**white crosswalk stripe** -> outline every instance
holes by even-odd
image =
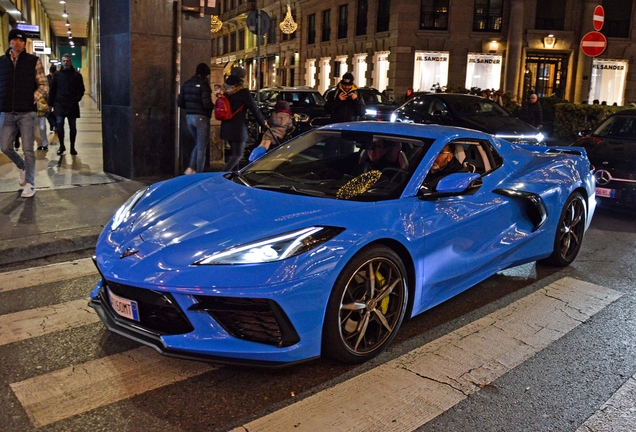
[[[97,269],[90,258],[86,258],[68,262],[55,264],[8,272],[0,273],[0,293],[18,289],[31,287],[46,283],[56,282],[80,277],[92,274],[97,274]]]
[[[531,357],[590,318],[622,295],[616,291],[570,278],[564,278],[495,312],[389,362],[249,423],[234,431],[264,431],[363,430],[404,431],[414,430],[444,412]],[[38,428],[218,369],[215,365],[163,357],[148,346],[92,360],[9,384],[34,427]],[[49,333],[75,328],[98,321],[97,315],[87,305],[87,298],[0,316],[0,346]],[[97,273],[89,259],[0,274],[0,292],[9,291]],[[595,431],[593,422],[606,421],[612,410],[602,409],[577,432]],[[622,393],[633,394],[633,378]],[[612,398],[608,403],[616,406],[617,402]]]

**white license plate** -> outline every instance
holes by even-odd
[[[139,317],[138,306],[137,302],[127,299],[118,296],[114,294],[109,290],[107,290],[111,305],[117,314],[121,316],[135,321],[139,321]]]
[[[613,189],[606,188],[596,187],[596,196],[600,197],[613,198],[614,198],[615,194],[615,190]]]

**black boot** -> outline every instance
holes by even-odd
[[[57,155],[60,156],[64,155],[64,154],[66,150],[64,145],[62,144],[60,144],[60,147],[57,152]]]
[[[70,154],[73,156],[77,155],[77,151],[75,149],[74,145],[71,145]]]

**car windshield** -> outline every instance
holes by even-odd
[[[487,99],[472,97],[464,97],[460,98],[447,98],[444,103],[448,104],[456,115],[472,115],[495,116],[509,116],[509,113],[499,105]]]
[[[359,90],[358,92],[363,99],[365,104],[369,104],[373,105],[378,104],[391,104],[390,100],[377,91],[367,90]]]
[[[335,131],[315,130],[288,142],[249,165],[239,173],[233,175],[233,181],[252,187],[326,198],[362,201],[378,201],[399,198],[405,187],[433,140],[416,139],[403,137],[352,131]]]
[[[276,101],[281,100],[287,101],[291,107],[300,107],[321,106],[325,106],[325,100],[319,92],[313,91],[262,91],[260,94],[260,101],[274,104]]]
[[[617,115],[608,118],[598,127],[594,133],[595,136],[604,137],[625,138],[636,139],[636,116],[625,116]]]

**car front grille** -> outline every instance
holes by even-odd
[[[112,308],[105,289],[101,289],[100,296],[102,301],[118,319],[157,335],[172,335],[188,333],[195,330],[170,293],[160,292],[148,289],[144,289],[112,282],[105,280],[105,287],[118,296],[137,302],[139,313],[139,322],[122,317],[116,314]]]
[[[204,310],[230,334],[234,337],[250,341],[281,347],[292,346],[301,340],[286,314],[276,302],[268,299],[194,296],[199,303],[192,306],[188,310]]]

